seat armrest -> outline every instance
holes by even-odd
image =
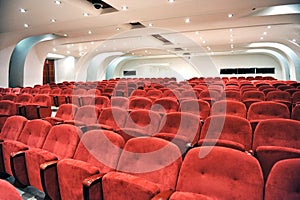
[[[45,195],[51,199],[60,199],[60,195],[57,171],[57,165],[58,161],[56,160],[52,161],[51,161],[41,164],[40,167],[40,173],[42,185]]]
[[[83,190],[84,200],[86,200],[90,199],[90,194],[93,194],[92,189],[94,187],[99,187],[99,190],[95,190],[100,192],[99,196],[98,194],[99,200],[101,200],[103,199],[102,184],[102,179],[105,174],[106,173],[99,173],[84,179],[82,183],[83,185]]]
[[[168,190],[166,190],[159,193],[152,198],[152,200],[168,200],[174,191],[170,189]]]
[[[18,185],[24,186],[29,185],[26,163],[25,158],[25,151],[20,151],[18,152],[12,152],[10,156],[10,162],[11,166],[12,174],[15,178]]]

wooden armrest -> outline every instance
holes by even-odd
[[[17,185],[19,185],[22,187],[28,185],[29,185],[28,175],[27,172],[27,168],[25,158],[25,151],[19,151],[17,152],[12,152],[10,156],[10,162],[11,166],[12,174],[15,178]]]
[[[58,184],[57,166],[58,160],[54,160],[52,161],[46,162],[40,165],[40,173],[42,186],[45,194],[47,198],[52,199],[59,199],[60,197],[60,193]]]
[[[152,198],[152,200],[168,200],[174,191],[171,189],[170,190],[166,190],[159,193]]]
[[[105,174],[104,173],[100,173],[89,177],[83,180],[82,185],[83,183],[83,192],[84,200],[89,200],[90,198],[90,188],[99,184],[100,191],[99,196],[99,200],[101,200],[103,199],[102,184],[102,179]]]
[[[41,164],[40,167],[41,170],[46,170],[50,168],[55,167],[57,166],[58,160],[55,160],[51,161]]]

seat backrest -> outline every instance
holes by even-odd
[[[160,134],[161,133],[171,133],[178,136],[182,136],[186,138],[191,144],[194,140],[198,140],[199,135],[201,130],[201,124],[200,117],[197,116],[193,114],[182,112],[173,112],[165,115],[161,121],[159,129]]]
[[[16,188],[11,184],[8,181],[4,180],[0,180],[0,199],[3,200],[22,200],[22,198],[20,194]]]
[[[89,89],[86,93],[86,95],[93,96],[100,96],[101,95],[101,91],[97,89]]]
[[[201,132],[200,139],[214,139],[227,140],[239,143],[245,146],[245,150],[249,150],[251,149],[252,139],[252,131],[250,123],[247,119],[241,117],[229,115],[225,116],[219,115],[215,115],[217,116],[211,116],[207,118],[203,125]]]
[[[17,95],[15,94],[7,94],[3,96],[2,100],[5,100],[16,101],[17,97]]]
[[[214,199],[233,199],[263,200],[263,189],[264,183],[261,169],[258,161],[253,157],[239,151],[228,148],[215,146],[217,147],[199,147],[191,149],[186,155],[182,165],[177,183],[176,190],[179,191],[202,194],[210,197]]]
[[[33,96],[31,94],[23,93],[25,94],[21,94],[17,97],[16,102],[17,103],[31,103],[33,100]]]
[[[266,100],[265,99],[265,94],[261,91],[247,91],[243,93],[242,98],[243,100],[252,99],[258,99],[262,101]]]
[[[152,101],[149,99],[145,97],[135,97],[137,98],[130,99],[129,102],[129,109],[134,110],[141,109],[145,109],[149,110],[150,109],[152,105]]]
[[[259,123],[256,128],[254,134],[253,142],[253,146],[252,149],[254,150],[258,148],[256,147],[263,146],[275,146],[288,147],[293,148],[300,149],[300,142],[299,144],[300,136],[300,121],[293,120],[287,119],[271,119],[267,120],[264,120]]]
[[[141,177],[149,181],[151,181],[159,185],[161,191],[169,189],[174,189],[176,183],[178,172],[180,168],[182,161],[181,154],[179,148],[174,144],[168,141],[159,138],[151,137],[141,137],[128,140],[122,152],[118,163],[117,170],[123,172],[135,175],[136,176]]]
[[[64,120],[73,120],[75,115],[76,115],[77,109],[78,111],[78,106],[77,106],[73,104],[63,104],[61,105],[60,105],[57,111],[55,116]]]
[[[37,104],[41,106],[46,106],[51,107],[52,104],[51,99],[49,95],[41,94],[37,94],[39,95],[36,95],[33,99],[32,103]]]
[[[112,98],[111,96],[110,102],[110,106],[113,107],[117,107],[127,110],[129,106],[129,99],[125,97],[117,97],[113,96]]]
[[[288,108],[285,104],[269,101],[265,101],[263,102],[256,102],[254,103],[249,107],[247,116],[248,120],[260,120],[274,118],[284,118],[289,119],[290,117],[290,112]]]
[[[158,112],[165,113],[175,112],[178,111],[179,105],[177,101],[175,99],[171,98],[160,98],[156,100],[155,100],[152,106],[151,110]]]
[[[25,117],[16,115],[14,116],[10,116],[12,117],[7,118],[4,124],[0,134],[0,139],[17,140],[27,121],[27,120]]]
[[[56,95],[60,94],[62,90],[59,88],[53,88],[52,90],[51,88],[50,95]]]
[[[51,128],[52,127],[50,123],[44,120],[38,119],[34,119],[36,120],[31,120],[26,123],[25,126],[19,136],[17,140],[31,147],[41,148],[43,145],[47,135]]]
[[[269,101],[276,100],[280,100],[291,101],[291,97],[289,93],[285,91],[272,91],[268,93],[266,97],[266,100]]]
[[[298,158],[296,159],[287,159],[279,161],[273,166],[268,177],[265,188],[265,195],[264,199],[266,200],[283,199],[295,200],[300,199],[299,186],[300,188],[300,159]]]
[[[94,166],[98,167],[101,173],[106,173],[116,169],[120,154],[123,147],[125,143],[123,138],[119,135],[111,131],[103,130],[92,130],[85,133],[82,137],[75,152],[74,159],[84,161],[89,163]]]
[[[95,106],[96,106],[101,109],[105,108],[109,106],[110,102],[109,98],[106,96],[96,96],[94,100],[94,102]]]
[[[300,121],[300,104],[296,105],[292,110],[291,119],[297,120]]]
[[[204,120],[209,116],[210,112],[210,104],[207,102],[203,100],[196,100],[190,99],[192,100],[185,100],[180,103],[180,110],[181,112],[185,112],[193,114],[199,115],[201,120]]]
[[[128,114],[126,110],[120,108],[114,107],[109,107],[111,108],[107,108],[103,109],[99,117],[98,122],[100,124],[108,125],[109,126],[116,130],[120,128],[124,127],[126,119]]]
[[[293,93],[292,97],[292,101],[294,104],[299,103],[300,103],[300,91],[297,91]]]
[[[211,110],[211,115],[233,115],[241,117],[246,118],[247,113],[247,109],[244,103],[233,100],[221,100],[223,101],[218,101],[213,104]]]
[[[126,119],[125,128],[133,128],[142,130],[148,133],[147,134],[147,135],[151,135],[157,132],[160,124],[161,118],[160,114],[159,114],[156,112],[149,110],[135,110],[130,113]]]
[[[15,115],[16,113],[16,106],[14,102],[9,100],[1,100],[0,103],[0,114],[3,115]]]
[[[65,158],[71,158],[73,157],[79,141],[83,134],[81,130],[77,127],[73,125],[66,124],[62,124],[62,125],[53,126],[49,132],[42,148],[43,149],[52,153],[56,154],[56,155],[59,160]]]
[[[155,97],[157,100],[157,98],[161,98],[162,96],[162,91],[157,89],[151,89],[153,90],[149,90],[146,94],[147,97]]]
[[[83,123],[87,125],[88,124],[93,124],[97,123],[98,118],[101,112],[101,110],[96,106],[91,105],[87,105],[85,106],[79,107],[75,115],[74,121],[75,119],[75,123],[76,125],[76,121]]]
[[[238,91],[234,91],[230,90],[232,91],[225,91],[225,95],[224,93],[226,99],[228,100],[232,100],[241,101],[241,93]]]

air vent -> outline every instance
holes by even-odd
[[[181,48],[174,48],[174,51],[185,51]]]
[[[131,26],[131,29],[141,28],[145,28],[145,26],[139,22],[133,22],[128,24],[132,25]]]
[[[192,54],[185,52],[187,53],[183,53],[184,56],[190,56]]]
[[[163,45],[172,45],[174,44],[162,36],[158,34],[153,34],[155,35],[151,35],[158,40],[159,40],[165,44]]]

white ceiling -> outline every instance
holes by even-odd
[[[277,15],[262,15],[256,14],[273,6],[292,4],[300,4],[300,0],[225,0],[177,0],[173,3],[169,3],[168,0],[104,0],[116,9],[114,13],[110,10],[98,10],[85,0],[61,0],[62,4],[58,5],[52,0],[0,0],[0,34],[16,34],[23,38],[34,35],[49,33],[55,33],[61,35],[67,34],[67,36],[56,40],[52,44],[57,53],[65,55],[69,54],[77,57],[89,51],[118,51],[127,52],[139,48],[160,48],[166,50],[171,50],[177,47],[183,48],[183,52],[197,53],[199,46],[210,52],[229,52],[244,49],[251,43],[264,41],[285,43],[294,39],[300,43],[300,13]],[[139,22],[147,27],[151,22],[153,28],[130,32],[131,28],[129,22]],[[159,41],[150,36],[154,32],[158,33],[173,43],[173,45],[164,45]],[[20,13],[19,8],[27,9],[27,13]],[[185,18],[190,18],[191,23],[185,23]],[[128,10],[122,10],[122,6],[127,6]],[[84,12],[89,13],[87,17],[82,16]],[[229,13],[233,14],[233,18],[228,18]],[[25,23],[29,24],[28,28],[23,27]],[[54,23],[49,20],[56,19]],[[108,41],[109,45],[104,44]]]

